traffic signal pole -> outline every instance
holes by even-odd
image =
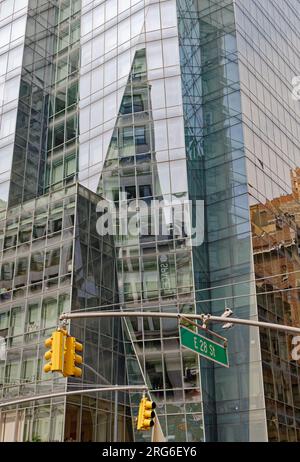
[[[115,390],[115,396],[114,413],[114,442],[118,442],[118,387],[116,387]]]
[[[133,311],[96,311],[92,312],[71,312],[61,314],[59,321],[65,330],[67,320],[85,318],[149,318],[172,319],[177,319],[179,323],[184,320],[197,321],[201,321],[202,325],[199,324],[199,328],[206,329],[209,322],[225,324],[227,320],[232,325],[240,325],[265,328],[273,330],[285,332],[289,334],[300,335],[300,328],[286,325],[250,320],[220,316],[213,316],[209,314],[166,313]],[[144,385],[128,386],[120,386],[116,385],[109,387],[97,387],[89,389],[52,393],[17,399],[0,403],[0,409],[4,407],[40,400],[66,396],[99,392],[115,392],[115,408],[114,431],[114,441],[117,441],[118,435],[117,421],[118,401],[118,391],[149,391],[148,387]],[[55,343],[53,336],[46,340],[46,348],[52,348]],[[47,369],[45,372],[52,370],[61,370],[52,364],[46,365]],[[51,355],[46,353],[45,360],[52,360],[52,350]],[[74,351],[82,351],[81,345],[78,342],[78,350],[74,346]],[[57,330],[60,332],[61,327]],[[83,361],[76,361],[81,363]],[[76,376],[78,374],[71,374]]]
[[[122,392],[129,391],[136,391],[134,392],[148,391],[148,387],[144,385],[126,386],[121,386],[118,385],[110,387],[97,387],[89,389],[88,388],[80,390],[60,392],[33,396],[9,401],[1,402],[0,407],[1,408],[13,405],[52,398],[69,396],[90,393],[101,392],[105,393],[109,392],[124,391]]]
[[[236,318],[228,318],[213,316],[209,314],[190,314],[147,312],[130,311],[98,311],[94,312],[76,312],[64,313],[60,316],[60,320],[64,321],[72,319],[87,318],[131,318],[152,318],[173,319],[177,319],[180,321],[185,319],[194,320],[200,320],[205,326],[209,323],[223,323],[229,322],[233,324],[265,328],[285,332],[291,334],[296,334],[300,335],[300,328],[278,324],[264,322],[253,320],[248,320]]]

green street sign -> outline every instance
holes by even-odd
[[[187,327],[180,326],[180,330],[181,344],[185,347],[212,361],[229,368],[228,350],[223,346],[192,331],[186,328]]]

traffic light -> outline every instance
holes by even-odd
[[[139,410],[137,422],[137,430],[150,430],[150,428],[154,426],[155,413],[154,410],[156,408],[156,404],[148,399],[149,398],[144,397],[141,401],[139,406]]]
[[[46,352],[44,356],[47,361],[49,361],[44,367],[44,373],[53,372],[58,372],[63,373],[64,363],[64,355],[65,343],[66,331],[59,330],[54,332],[53,332],[51,337],[45,340],[45,347],[51,349]]]
[[[77,339],[68,335],[66,339],[65,357],[63,373],[65,377],[73,376],[76,377],[82,377],[82,369],[76,365],[82,365],[82,356],[78,355],[77,352],[83,352],[83,345],[75,340]]]
[[[82,369],[76,366],[82,364],[82,356],[78,355],[77,352],[83,352],[83,345],[77,341],[74,337],[69,336],[66,330],[60,329],[52,333],[52,336],[45,341],[45,346],[50,349],[43,355],[48,362],[44,367],[45,372],[59,372],[66,377],[72,376],[77,377],[82,377]]]

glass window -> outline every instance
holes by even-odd
[[[22,65],[23,55],[23,47],[22,45],[15,48],[11,49],[10,49],[9,53],[8,62],[7,72],[8,72],[21,66]]]
[[[28,0],[16,0],[14,6],[14,10],[15,12],[28,6]]]
[[[59,81],[65,79],[68,75],[68,64],[67,57],[65,57],[61,59],[60,60],[57,64],[57,80]]]
[[[66,98],[66,89],[64,88],[60,88],[60,89],[56,91],[56,98],[55,102],[56,106],[55,107],[55,111],[56,113],[61,111],[65,108]]]
[[[92,11],[91,11],[86,14],[83,15],[81,19],[81,35],[83,36],[91,32],[93,26],[92,15]]]
[[[67,101],[68,106],[72,105],[77,103],[78,99],[78,82],[76,82],[68,87],[68,103]]]
[[[10,334],[11,336],[15,336],[23,334],[24,328],[23,324],[24,322],[24,307],[15,307],[11,309],[10,328]]]
[[[146,127],[144,126],[137,126],[139,127],[135,127],[135,139],[136,145],[145,145],[146,143]]]
[[[45,442],[49,441],[50,433],[50,406],[44,406],[36,409],[33,421],[32,437],[32,441],[38,441]]]
[[[133,127],[124,127],[119,130],[119,141],[120,155],[122,156],[130,154],[134,154],[134,148],[133,131]]]
[[[4,75],[6,72],[7,63],[8,59],[8,53],[3,53],[5,54],[0,55],[0,75]]]
[[[54,233],[58,232],[62,230],[62,209],[55,210],[53,210],[53,212],[49,218],[48,227],[48,233]]]
[[[25,35],[25,29],[27,17],[25,16],[23,16],[23,17],[19,19],[14,21],[12,24],[11,37],[11,41],[13,41]]]
[[[64,121],[60,121],[62,122],[57,123],[54,128],[54,147],[61,145],[64,141]]]
[[[33,229],[33,235],[34,239],[40,238],[46,235],[47,221],[47,216],[45,213],[45,217],[41,216],[36,217],[36,218]]]
[[[150,184],[146,184],[148,185],[140,185],[139,188],[139,197],[142,198],[151,197],[152,195],[152,185]]]
[[[0,133],[0,138],[3,138],[8,136],[14,132],[16,123],[16,117],[17,113],[15,109],[6,113],[2,114],[1,120]]]
[[[134,80],[135,79],[140,79],[142,75],[146,73],[147,68],[146,67],[146,61],[145,50],[140,50],[136,52],[134,61],[132,75]]]
[[[60,294],[59,297],[59,301],[58,314],[60,315],[61,313],[70,311],[70,295],[68,294]]]
[[[75,174],[77,169],[76,168],[76,155],[68,157],[65,161],[65,176],[68,177]]]
[[[69,45],[69,31],[68,26],[67,28],[63,28],[63,30],[60,30],[59,35],[58,47],[59,51],[60,51]]]
[[[1,272],[1,276],[2,284],[7,288],[11,288],[12,286],[12,282],[14,270],[14,262],[8,262],[2,264]],[[10,284],[3,284],[4,282],[8,282]]]
[[[6,207],[6,205],[8,198],[10,183],[8,180],[7,182],[1,183],[0,186],[0,210]]]
[[[58,314],[57,300],[53,298],[47,298],[43,301],[42,316],[42,321],[43,325],[46,329],[48,327],[56,326]]]
[[[45,274],[52,275],[58,275],[59,270],[60,254],[60,248],[56,249],[50,250],[46,252],[46,266],[45,264],[46,269]]]
[[[34,302],[36,303],[31,303],[28,305],[27,316],[27,321],[26,330],[27,332],[39,330],[40,320],[40,311],[39,302]]]
[[[12,15],[14,7],[14,2],[11,0],[4,0],[1,2],[0,9],[0,18],[1,20],[6,18],[11,15]]]
[[[8,384],[12,384],[18,382],[19,382],[19,371],[21,363],[20,361],[15,361],[8,364],[7,363],[6,370],[6,381]]]
[[[125,189],[126,197],[128,200],[136,198],[136,187],[134,186],[126,186]]]
[[[13,145],[10,145],[0,149],[0,174],[7,171],[11,170],[13,151]]]
[[[64,275],[65,274],[70,273],[72,270],[72,261],[73,255],[72,253],[73,249],[73,245],[72,241],[67,243],[66,242],[62,248],[62,250],[60,274]]]
[[[18,76],[5,82],[4,99],[5,103],[13,100],[17,98],[18,98],[19,92],[20,77]]]
[[[32,222],[30,219],[20,223],[19,234],[19,243],[23,243],[27,242],[31,240],[32,230]]]
[[[28,266],[28,257],[21,257],[17,259],[16,273],[15,276],[23,276],[27,274]]]
[[[146,360],[146,372],[149,379],[151,385],[151,389],[155,390],[164,389],[163,374],[162,358],[159,352],[155,353],[156,358],[151,360],[150,358]]]
[[[52,184],[55,184],[63,180],[63,172],[64,174],[63,167],[63,161],[59,161],[59,162],[53,164],[52,169]]]
[[[36,378],[36,363],[37,365],[36,353],[35,349],[31,348],[29,349],[24,349],[22,361],[22,378],[26,380],[27,381],[34,381]]]
[[[9,318],[9,311],[5,312],[0,314],[0,331],[1,331],[8,328]]]
[[[77,49],[70,53],[69,58],[69,73],[71,74],[76,71],[77,71],[79,64],[79,49]]]
[[[36,252],[31,255],[30,273],[30,283],[39,282],[43,280],[44,257],[44,252]]]
[[[120,112],[122,114],[131,114],[132,112],[132,99],[131,95],[125,95],[123,98],[121,107]]]
[[[134,95],[133,96],[133,109],[134,113],[143,112],[145,109],[144,103],[144,99],[142,94],[136,94]]]
[[[78,21],[74,21],[76,22],[72,22],[71,27],[70,35],[70,39],[71,43],[73,43],[80,40],[80,22]],[[72,6],[75,2],[76,1],[72,1]],[[78,0],[77,4],[78,3],[80,3],[80,0]]]
[[[70,0],[64,0],[61,2],[60,9],[60,22],[64,21],[64,20],[70,16]]]
[[[104,3],[93,9],[93,25],[94,29],[95,29],[101,26],[104,22]]]
[[[1,28],[0,31],[0,48],[8,44],[10,39],[11,24],[10,24],[6,26]]]
[[[66,125],[66,140],[68,141],[76,137],[77,135],[77,124],[78,124],[77,120],[77,116],[76,114],[72,115],[74,116],[68,117]]]

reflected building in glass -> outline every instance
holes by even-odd
[[[84,344],[84,362],[95,370],[85,367],[82,381],[48,377],[42,373],[43,341],[55,327],[60,312],[101,307],[140,311],[222,314],[228,306],[237,317],[300,325],[299,274],[300,103],[292,99],[292,78],[300,73],[300,0],[287,1],[231,0],[7,0],[0,2],[0,86],[3,90],[0,121],[0,220],[1,237],[0,334],[6,344],[6,356],[0,360],[1,402],[44,392],[71,390],[95,383],[108,384],[146,384],[157,407],[157,417],[168,441],[300,441],[300,363],[291,359],[292,339],[287,335],[254,328],[236,327],[228,332],[230,369],[213,364],[181,346],[177,321],[146,318],[127,321],[71,321],[71,330]],[[0,415],[0,441],[53,440],[113,441],[114,396],[95,394],[40,401],[3,408]],[[119,440],[126,441],[148,440],[150,435],[133,431],[140,394],[125,394],[119,397]],[[115,221],[114,235],[99,235],[99,203],[104,197]],[[187,204],[196,234],[190,225],[178,229],[176,218],[178,204]],[[124,233],[123,211],[135,226]],[[138,234],[134,221],[137,212],[144,231]],[[153,226],[153,216],[165,227]],[[224,333],[220,326],[210,326],[218,333]]]

